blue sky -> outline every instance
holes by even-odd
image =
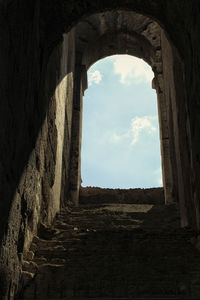
[[[127,55],[118,55],[108,57],[97,62],[88,70],[88,78],[89,86],[85,93],[83,101],[83,121],[82,144],[82,165],[81,169],[82,177],[82,186],[94,186],[114,188],[136,188],[155,187],[162,186],[161,163],[159,135],[157,105],[156,92],[152,89],[151,84],[153,76],[151,69],[143,60]]]

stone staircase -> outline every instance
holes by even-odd
[[[89,299],[181,299],[200,299],[200,253],[191,243],[191,237],[195,234],[190,229],[179,229],[179,218],[176,204],[168,205],[151,203],[123,203],[96,201],[90,197],[88,201],[85,197],[79,207],[63,210],[56,218],[51,228],[42,228],[39,236],[35,236],[29,252],[24,257],[22,280],[23,287],[19,299],[26,300]]]

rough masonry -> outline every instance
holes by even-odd
[[[199,106],[200,84],[200,43],[199,39],[200,21],[200,3],[195,0],[188,1],[184,0],[100,0],[54,0],[50,1],[30,0],[1,0],[0,5],[0,150],[0,273],[0,296],[3,300],[14,299],[19,290],[23,259],[30,248],[33,239],[42,228],[51,226],[57,213],[73,204],[78,206],[81,177],[80,163],[81,143],[81,127],[82,97],[87,85],[87,69],[100,58],[117,53],[134,55],[144,59],[153,69],[155,76],[153,87],[157,90],[158,101],[165,204],[177,203],[180,214],[180,227],[194,229],[197,243],[200,229],[200,140],[199,136],[200,128]]]

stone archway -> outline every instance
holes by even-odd
[[[72,129],[73,135],[70,170],[71,178],[70,184],[71,188],[70,192],[74,203],[78,204],[79,190],[81,181],[80,160],[81,147],[82,97],[87,86],[87,69],[96,61],[104,57],[115,54],[130,54],[144,59],[153,69],[155,76],[153,83],[153,87],[157,92],[160,129],[163,180],[165,195],[165,203],[168,204],[179,200],[182,217],[182,227],[188,223],[185,205],[187,194],[184,190],[184,176],[181,162],[179,134],[179,129],[177,125],[177,103],[175,81],[172,68],[175,55],[175,50],[170,45],[163,30],[156,22],[147,17],[133,12],[117,11],[93,15],[82,20],[76,27],[76,62],[75,81],[74,85],[76,91],[74,95],[73,125]],[[181,68],[181,62],[176,53],[176,61]],[[167,60],[172,65],[169,69],[167,66]]]
[[[120,0],[116,1],[104,1],[100,3],[96,0],[89,4],[86,0],[80,5],[78,1],[71,3],[65,2],[55,7],[53,2],[47,6],[42,2],[42,17],[48,29],[48,54],[61,39],[61,35],[65,32],[69,32],[72,27],[76,25],[87,16],[91,16],[101,12],[109,12],[113,15],[116,10],[124,10],[128,12],[136,12],[148,16],[158,23],[164,31],[163,40],[163,45],[167,50],[162,58],[166,69],[164,83],[166,83],[167,96],[170,100],[174,97],[179,100],[171,102],[176,104],[173,109],[177,118],[174,122],[170,122],[176,130],[170,129],[171,136],[176,136],[176,151],[174,142],[173,153],[179,156],[177,164],[173,161],[173,178],[178,183],[172,193],[176,196],[178,192],[181,203],[183,219],[182,225],[191,224],[196,228],[200,228],[199,221],[199,209],[198,196],[199,192],[198,187],[199,170],[198,155],[198,134],[199,130],[195,127],[199,128],[197,115],[193,123],[192,115],[197,113],[195,95],[199,85],[194,84],[194,92],[191,97],[190,88],[191,84],[196,81],[196,74],[198,74],[197,64],[192,60],[193,54],[198,61],[198,50],[194,54],[192,49],[197,49],[196,40],[198,37],[198,7],[189,3],[178,2],[169,4],[164,1],[152,1],[148,0],[144,1],[131,0],[125,1]],[[184,149],[184,155],[180,154],[180,149]],[[82,47],[79,52],[80,52],[76,58],[81,55]],[[176,168],[180,176],[176,176]],[[172,162],[175,156],[171,154]],[[85,41],[83,38],[82,42],[81,48]],[[169,146],[166,141],[165,148]],[[177,23],[177,19],[183,20]],[[117,23],[113,21],[113,27]],[[178,128],[182,131],[177,133]],[[61,199],[66,198],[66,196],[62,196]],[[68,188],[65,195],[68,195]],[[189,64],[184,63],[189,60]],[[172,71],[177,69],[177,73]],[[172,86],[172,91],[168,93]],[[162,103],[163,99],[161,94],[161,101]]]

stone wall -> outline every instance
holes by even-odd
[[[30,7],[23,3],[15,3],[10,7],[8,16],[6,10],[1,7],[1,46],[1,90],[1,135],[2,139],[0,153],[1,157],[0,168],[1,185],[0,190],[0,227],[1,231],[0,274],[0,299],[13,299],[17,289],[21,271],[21,263],[28,250],[33,237],[37,232],[39,224],[49,225],[67,197],[67,183],[69,179],[68,169],[70,150],[73,90],[74,55],[74,31],[63,35],[56,47],[51,51],[52,46],[42,40],[43,32],[39,32],[39,9],[39,1],[32,1]],[[66,181],[65,190],[62,186],[62,181]]]
[[[190,218],[192,208],[191,197],[191,178],[188,176],[190,167],[189,156],[190,158],[189,138],[190,134],[189,129],[187,126],[186,118],[188,111],[184,86],[185,84],[183,74],[183,64],[180,58],[177,54],[177,50],[170,45],[164,34],[162,34],[163,64],[163,74],[164,80],[163,84],[165,92],[163,101],[165,101],[167,109],[166,112],[166,117],[168,121],[169,131],[168,146],[171,150],[170,153],[171,169],[173,180],[173,186],[170,187],[178,198],[181,216],[181,226],[195,225],[195,221]]]
[[[164,204],[164,192],[163,188],[159,188],[139,189],[141,188],[135,189],[114,189],[94,187],[81,187],[80,192],[80,204],[82,205],[87,204],[85,205],[98,203],[100,205],[111,203],[118,204],[116,203],[124,204],[122,203],[131,204]]]

